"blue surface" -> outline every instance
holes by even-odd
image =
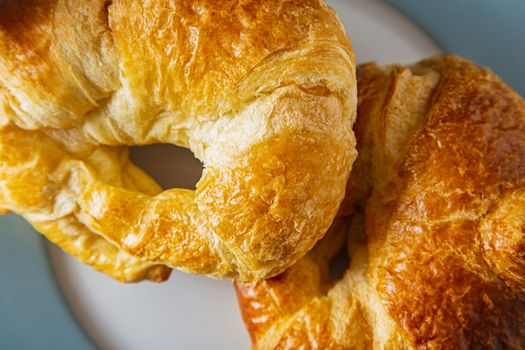
[[[490,68],[521,94],[525,98],[525,0],[386,0],[417,22],[445,50],[473,60],[479,64]]]
[[[0,349],[69,349],[82,350],[95,348],[78,325],[64,303],[55,281],[43,239],[26,223],[20,218],[11,215],[0,219]],[[422,26],[446,51],[460,54],[494,70],[525,97],[525,0],[387,0]]]
[[[95,349],[76,322],[64,303],[53,274],[44,240],[22,218],[12,215],[0,218],[0,349],[14,349],[18,350],[31,349],[55,350],[66,349],[86,350]]]

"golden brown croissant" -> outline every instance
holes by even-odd
[[[446,56],[429,59],[408,67],[399,66],[381,67],[371,63],[358,68],[359,103],[356,130],[359,155],[349,182],[346,200],[341,212],[354,213],[345,225],[345,219],[336,220],[329,235],[308,255],[280,276],[252,285],[236,284],[243,317],[257,349],[525,349],[525,102],[489,71],[454,56]],[[340,281],[330,282],[328,265],[338,248],[345,244],[346,238],[351,264]]]
[[[306,253],[326,232],[344,195],[345,187],[356,151],[352,128],[357,104],[354,60],[351,46],[339,20],[323,0],[275,1],[156,0],[152,1],[13,0],[0,2],[0,211],[8,210],[24,216],[39,231],[83,261],[122,280],[136,280],[146,276],[160,280],[169,271],[160,264],[194,273],[254,280],[280,273]],[[128,161],[126,146],[168,142],[191,149],[206,167],[195,191],[173,189],[162,192],[152,180]]]

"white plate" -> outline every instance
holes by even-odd
[[[125,349],[129,350],[156,349],[249,349],[250,341],[242,322],[231,283],[227,281],[215,281],[201,277],[190,276],[174,271],[169,281],[163,284],[144,283],[133,285],[122,285],[101,274],[94,271],[66,255],[56,247],[50,246],[51,255],[59,283],[71,308],[81,324],[97,345],[103,349]],[[371,61],[388,62],[410,62],[439,53],[439,49],[425,33],[404,16],[381,1],[371,0],[331,0],[331,4],[336,10],[350,35],[359,62]],[[160,182],[172,186],[190,184],[200,171],[198,163],[191,160],[187,152],[176,151],[175,147],[157,146],[134,153],[134,159]],[[178,178],[170,179],[167,174],[179,173]]]

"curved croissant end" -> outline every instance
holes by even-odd
[[[240,307],[256,349],[291,349],[302,348],[335,349],[523,349],[525,345],[524,241],[525,203],[525,102],[492,73],[453,55],[424,60],[416,65],[381,67],[371,63],[358,68],[359,102],[356,129],[359,155],[352,172],[341,214],[349,215],[350,230],[339,230],[339,236],[346,237],[351,264],[341,280],[330,282],[325,254],[314,251],[280,276],[252,285],[237,284]],[[330,244],[323,241],[315,249],[325,251]],[[327,235],[328,242],[336,241],[335,236]]]
[[[351,45],[339,20],[323,0],[204,1],[129,1],[32,0],[0,2],[0,138],[2,163],[0,179],[9,189],[0,194],[0,209],[21,214],[48,236],[59,235],[54,241],[70,247],[77,238],[54,231],[57,225],[40,225],[69,217],[85,232],[102,237],[118,249],[118,254],[137,258],[140,264],[161,265],[219,278],[237,276],[244,280],[257,280],[280,273],[304,255],[326,232],[344,195],[345,187],[356,152],[352,128],[357,107],[355,65]],[[168,142],[191,149],[206,167],[195,192],[173,189],[161,193],[149,177],[128,163],[125,146]],[[78,250],[67,249],[85,262],[95,261]],[[22,150],[11,141],[23,134]],[[89,254],[99,255],[95,244]]]

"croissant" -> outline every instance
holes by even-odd
[[[122,281],[164,280],[172,268],[217,278],[230,277],[251,281],[280,273],[308,252],[325,234],[337,212],[356,153],[352,128],[358,104],[353,50],[339,19],[323,0],[275,1],[160,0],[156,1],[7,0],[0,3],[0,212],[10,211],[23,216],[40,232],[82,261]],[[128,146],[167,143],[189,148],[204,165],[204,172],[194,191],[182,189],[161,190],[156,183],[128,160]]]
[[[491,72],[455,56],[433,57],[411,66],[394,65],[387,67],[369,64],[358,67],[358,115],[355,129],[359,153],[347,187],[347,196],[329,234],[305,257],[281,275],[255,284],[236,283],[241,310],[256,349],[525,349],[525,102]],[[339,281],[330,281],[329,263],[338,251],[346,246],[351,264]]]

